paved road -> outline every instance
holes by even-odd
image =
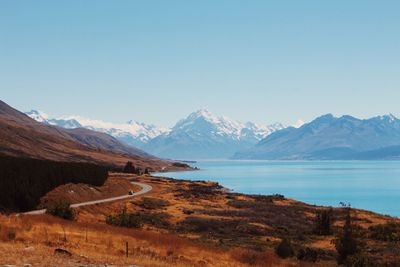
[[[131,182],[131,184],[140,186],[142,188],[140,191],[136,192],[131,195],[128,194],[120,196],[98,200],[91,201],[73,204],[71,204],[71,207],[74,208],[91,205],[103,203],[111,202],[124,199],[129,198],[136,196],[142,195],[152,190],[152,186],[151,186],[147,184],[136,182]],[[44,214],[46,211],[46,209],[42,209],[40,210],[36,210],[28,212],[23,213],[23,214],[32,215]]]

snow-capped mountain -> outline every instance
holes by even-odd
[[[44,123],[46,123],[49,116],[45,113],[42,111],[37,110],[33,110],[24,113],[36,121]]]
[[[64,116],[57,118],[53,118],[41,111],[33,110],[25,113],[36,121],[69,129],[84,128],[109,134],[125,144],[142,149],[153,155],[165,158],[178,159],[215,159],[228,158],[238,151],[252,147],[258,142],[270,134],[285,127],[279,123],[267,126],[261,126],[251,122],[243,123],[232,120],[224,116],[216,116],[204,109],[192,113],[186,118],[181,120],[171,129],[159,127],[137,122],[132,120],[122,124],[112,123],[100,120],[90,119],[79,116]]]
[[[70,129],[77,128],[84,128],[100,132],[106,133],[117,138],[117,139],[126,144],[131,146],[140,148],[150,140],[161,134],[168,132],[170,129],[157,127],[154,125],[149,125],[131,120],[126,123],[112,123],[99,120],[86,118],[74,115],[70,116],[64,116],[57,118],[51,118],[45,113],[41,111],[31,110],[30,112],[26,112],[27,115],[37,121],[48,124]]]
[[[272,134],[262,140],[255,146],[249,149],[241,151],[235,154],[234,158],[239,159],[334,159],[387,159],[400,158],[400,120],[391,114],[387,115],[374,117],[369,119],[360,119],[347,115],[340,117],[335,117],[331,114],[327,114],[316,119],[298,128],[290,127]]]
[[[218,159],[227,158],[233,155],[237,151],[251,147],[259,141],[275,131],[285,127],[278,123],[268,126],[260,126],[252,122],[243,123],[232,120],[224,116],[216,116],[204,109],[192,113],[186,118],[180,121],[169,131],[149,141],[143,148],[146,151],[160,157],[179,159]]]

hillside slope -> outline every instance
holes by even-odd
[[[0,100],[0,154],[19,157],[27,157],[60,161],[92,162],[105,165],[121,166],[128,161],[133,161],[136,166],[143,167],[150,167],[154,169],[168,168],[171,163],[157,159],[137,149],[126,147],[114,138],[105,134],[99,133],[85,129],[79,129],[69,130],[41,123],[34,120],[3,102]]]

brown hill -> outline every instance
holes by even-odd
[[[107,134],[83,128],[79,128],[69,129],[61,128],[61,130],[65,132],[72,138],[76,141],[82,144],[95,148],[124,154],[140,156],[151,158],[155,158],[155,157],[139,149],[129,146],[123,144],[112,136]]]
[[[141,167],[150,167],[156,170],[172,168],[171,162],[158,159],[138,149],[127,147],[114,138],[108,135],[85,129],[65,129],[58,127],[47,125],[37,122],[0,100],[0,154],[19,157],[25,157],[63,161],[92,162],[104,165],[122,166],[128,161],[133,161],[134,165]]]

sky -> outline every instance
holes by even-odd
[[[172,126],[176,121],[201,108],[241,121],[251,121],[262,124],[278,122],[292,124],[299,120],[309,121],[317,116],[328,113],[339,115],[348,114],[362,118],[391,113],[400,117],[400,1],[339,0],[335,1],[305,0],[255,1],[216,0],[190,1],[151,1],[108,1],[94,0],[42,1],[0,0],[0,99],[20,110],[40,109],[54,116],[74,114],[114,122],[124,122],[131,119],[163,126]]]

